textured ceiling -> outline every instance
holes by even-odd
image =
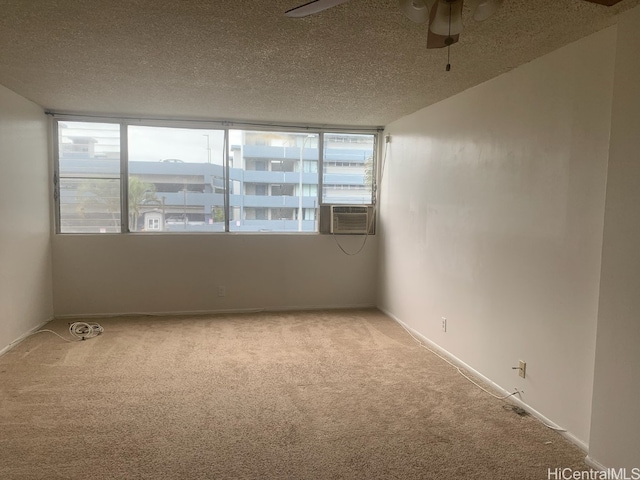
[[[284,16],[284,11],[306,0],[0,0],[0,84],[48,109],[82,113],[278,122],[323,125],[383,126],[396,119],[490,79],[557,48],[615,23],[617,13],[640,4],[640,0],[625,0],[611,8],[579,0],[506,0],[501,10],[486,22],[474,22],[466,5],[463,18],[465,27],[458,43],[451,47],[452,70],[446,73],[447,49],[426,50],[426,26],[414,24],[400,13],[397,0],[355,0],[307,18],[293,19]]]

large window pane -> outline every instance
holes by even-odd
[[[230,202],[230,231],[239,232],[317,232],[318,196],[318,134],[237,130],[230,130],[230,170],[229,174]]]
[[[57,186],[59,217],[58,230],[63,233],[120,233],[127,226],[130,232],[240,232],[318,232],[320,204],[372,204],[375,178],[374,134],[261,131],[236,129],[188,128],[178,121],[172,126],[153,126],[124,121],[120,123],[60,120],[58,126]],[[126,127],[126,145],[119,137]]]
[[[133,232],[223,232],[225,228],[224,199],[224,131],[217,130],[138,126],[128,126],[129,176],[129,230]]]
[[[374,155],[375,135],[366,134],[326,133],[324,137],[323,180],[323,191],[322,202],[328,204],[372,204],[372,187],[374,180],[375,168]]]
[[[59,122],[58,127],[58,144],[59,200],[60,222],[59,229],[61,233],[117,233],[121,231],[120,168],[120,126],[116,124],[83,122]]]

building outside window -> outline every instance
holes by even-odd
[[[121,205],[126,204],[128,208],[127,223],[129,232],[318,232],[318,215],[320,204],[371,204],[373,195],[375,134],[277,132],[133,125],[71,121],[58,121],[57,187],[59,216],[58,229],[61,233],[119,233],[123,227]],[[124,171],[121,158],[121,149],[127,150],[126,179],[127,202],[122,202]],[[126,129],[127,145],[121,146],[121,128]]]

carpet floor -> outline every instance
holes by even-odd
[[[237,314],[190,317],[125,317],[98,319],[105,333],[91,340],[68,343],[47,332],[30,336],[0,358],[0,478],[5,480],[40,479],[197,479],[548,479],[548,469],[558,467],[584,470],[584,452],[530,416],[519,415],[460,376],[451,366],[419,345],[398,324],[377,310],[343,310],[333,311]],[[46,326],[66,337],[67,321],[54,320]]]

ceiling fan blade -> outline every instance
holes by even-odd
[[[348,0],[314,0],[307,3],[297,7],[291,9],[285,12],[286,16],[294,18],[299,18],[308,16],[322,11],[347,2]]]
[[[476,5],[474,12],[473,17],[476,21],[484,21],[492,15],[499,9],[503,2],[503,0],[479,0]]]
[[[451,36],[460,34],[463,28],[462,19],[463,0],[438,0],[432,12],[431,16],[430,31],[437,35],[444,36]]]
[[[400,9],[409,19],[416,23],[420,24],[429,20],[430,16],[430,10],[437,0],[399,0]]]

